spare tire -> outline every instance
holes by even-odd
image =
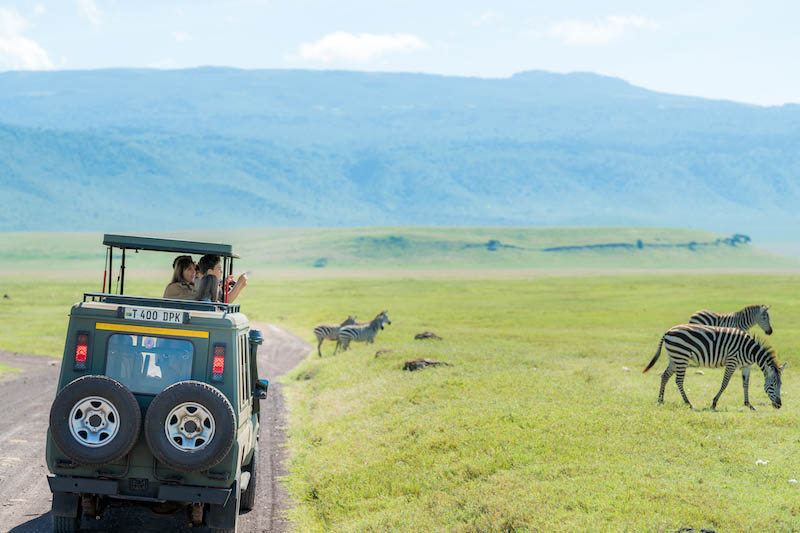
[[[90,375],[78,378],[71,382],[58,393],[51,407],[49,422],[51,435],[58,448],[71,460],[82,465],[99,465],[116,462],[128,454],[135,444],[139,435],[141,420],[141,410],[132,392],[119,382],[106,376]]]
[[[172,469],[183,472],[198,472],[207,470],[222,461],[232,447],[236,431],[234,410],[228,400],[216,387],[197,381],[189,380],[176,383],[165,389],[154,398],[146,413],[144,427],[145,437],[152,454],[162,463]]]

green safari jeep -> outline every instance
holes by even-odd
[[[236,532],[239,511],[252,508],[255,502],[258,459],[259,401],[266,398],[268,382],[258,379],[256,351],[263,339],[258,331],[249,329],[247,318],[235,304],[124,296],[125,251],[148,250],[184,254],[214,254],[222,257],[225,272],[232,273],[234,255],[230,245],[105,234],[103,244],[109,247],[107,270],[111,273],[115,247],[122,252],[119,293],[113,294],[110,276],[101,293],[87,293],[71,309],[57,392],[50,412],[46,451],[52,502],[53,531],[60,532],[80,531],[82,516],[100,519],[108,506],[139,505],[164,514],[184,508],[192,526],[204,525],[216,531]]]

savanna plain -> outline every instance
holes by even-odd
[[[800,473],[798,424],[800,403],[800,304],[796,297],[800,275],[791,273],[704,273],[680,272],[569,274],[500,273],[483,270],[454,275],[414,273],[339,277],[316,270],[312,276],[254,274],[240,301],[249,319],[275,323],[314,343],[314,324],[340,321],[351,313],[366,321],[385,308],[392,321],[371,345],[358,344],[332,357],[333,345],[325,341],[322,359],[314,352],[284,379],[290,407],[288,484],[294,505],[289,514],[296,531],[676,531],[685,526],[723,531],[792,531],[800,528]],[[664,332],[701,308],[732,312],[752,303],[769,304],[774,332],[766,341],[777,348],[779,361],[788,361],[782,387],[783,409],[773,410],[763,390],[763,374],[755,368],[749,385],[755,413],[745,408],[738,373],[722,397],[716,413],[707,409],[723,378],[721,369],[689,369],[685,389],[698,411],[683,405],[673,379],[668,385],[663,406],[656,403],[661,371],[668,364],[665,352],[651,372],[642,374]],[[0,304],[0,349],[60,357],[69,307],[100,282],[93,276],[49,272],[35,277],[3,274]],[[165,282],[150,275],[126,282],[127,294],[160,295]],[[421,356],[453,364],[405,373],[403,361]],[[443,340],[414,341],[416,332],[435,331]]]

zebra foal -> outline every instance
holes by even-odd
[[[340,328],[339,337],[344,352],[348,349],[351,341],[373,343],[379,329],[384,329],[384,323],[391,324],[387,311],[383,311],[367,324],[359,325],[351,325]]]
[[[782,372],[786,364],[778,366],[775,349],[767,346],[747,332],[734,328],[684,324],[669,329],[662,337],[655,355],[642,372],[646,372],[655,364],[661,353],[662,344],[666,349],[669,360],[668,366],[662,374],[658,402],[663,403],[665,387],[670,377],[675,374],[676,383],[685,403],[693,408],[684,390],[683,383],[687,366],[726,367],[720,390],[714,398],[711,408],[715,410],[719,399],[736,369],[742,367],[744,397],[744,404],[752,410],[756,409],[750,404],[748,393],[750,365],[757,364],[764,374],[765,378],[764,390],[775,408],[781,408],[780,386]]]
[[[731,327],[740,329],[744,331],[749,331],[754,325],[758,324],[768,336],[772,333],[772,329],[768,312],[771,306],[765,305],[752,305],[744,308],[737,312],[724,314],[704,309],[696,312],[690,318],[689,323],[723,327]]]
[[[322,357],[321,350],[321,343],[325,340],[337,341],[337,349],[339,344],[339,332],[342,327],[354,324],[356,323],[354,316],[348,315],[347,319],[343,321],[340,325],[327,325],[323,324],[317,325],[314,329],[314,333],[318,341],[318,353],[319,357]]]

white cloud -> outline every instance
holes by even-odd
[[[658,25],[654,22],[641,16],[610,16],[600,21],[566,20],[555,23],[550,27],[550,35],[559,39],[566,44],[573,45],[586,45],[607,44],[621,38],[629,29],[657,29]]]
[[[0,70],[44,70],[53,68],[53,64],[48,55],[37,42],[22,35],[28,21],[12,8],[0,7]]]
[[[478,27],[491,22],[500,20],[503,18],[502,13],[495,11],[487,11],[477,16],[472,18],[472,26]]]
[[[18,33],[22,31],[27,24],[27,20],[20,15],[16,10],[12,8],[0,7],[0,36],[5,37],[17,35]]]
[[[173,33],[172,31],[172,36],[175,41],[179,43],[182,43],[187,41],[191,39],[191,35],[185,32],[179,31],[174,31]]]
[[[327,35],[315,42],[302,43],[299,48],[298,55],[299,59],[315,61],[330,62],[337,60],[343,60],[359,62],[368,62],[382,55],[390,53],[402,53],[424,50],[430,46],[417,36],[409,34],[387,34],[379,35],[366,33],[356,34],[338,31]]]
[[[78,5],[81,10],[85,16],[89,19],[92,24],[97,25],[101,24],[101,15],[99,10],[94,0],[78,0]]]

